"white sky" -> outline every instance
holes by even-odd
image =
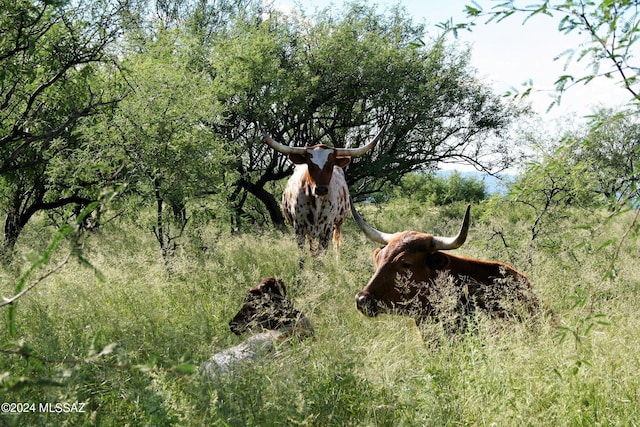
[[[630,95],[610,80],[596,79],[585,86],[581,84],[572,88],[564,95],[560,106],[546,112],[552,101],[555,80],[563,74],[583,75],[584,66],[579,64],[570,68],[570,73],[563,70],[566,60],[562,58],[554,61],[555,57],[568,49],[577,48],[584,40],[578,35],[564,35],[557,31],[558,19],[538,16],[523,24],[524,15],[511,17],[499,23],[484,24],[484,18],[480,19],[472,32],[460,31],[458,42],[471,45],[471,63],[478,71],[478,76],[493,86],[498,94],[514,88],[521,90],[524,82],[532,80],[535,88],[528,100],[536,111],[550,121],[569,115],[580,117],[590,114],[597,106],[619,107],[630,100]],[[413,17],[414,22],[425,22],[428,36],[434,37],[442,32],[436,25],[451,18],[456,22],[466,21],[464,7],[472,0],[378,0],[379,10],[383,11],[391,5],[401,3]],[[270,0],[275,7],[287,10],[300,5],[309,13],[330,5],[343,6],[343,0]],[[475,0],[487,11],[493,3],[488,0]]]

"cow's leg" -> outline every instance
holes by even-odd
[[[294,229],[296,237],[296,242],[298,247],[300,251],[304,251],[305,242],[306,238],[306,234],[305,230],[299,223],[295,223],[294,225]]]
[[[332,232],[331,228],[325,226],[321,231],[319,238],[320,242],[319,241],[320,245],[322,251],[326,251],[328,248],[331,237]]]
[[[340,246],[341,242],[341,226],[340,224],[336,224],[333,233],[333,244],[336,255],[339,255]]]
[[[304,234],[297,234],[296,238],[296,242],[298,247],[300,251],[304,251],[305,243],[306,239]]]
[[[295,226],[296,241],[299,251],[299,260],[298,262],[300,270],[304,268],[305,260],[305,254],[304,254],[306,239],[306,232],[304,228]]]
[[[310,251],[313,257],[317,257],[318,256],[320,252],[318,239],[310,236],[309,241],[310,247]]]

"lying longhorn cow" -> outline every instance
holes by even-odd
[[[285,285],[282,280],[274,278],[265,278],[256,286],[250,289],[244,300],[241,308],[229,323],[230,330],[237,335],[248,332],[252,334],[248,339],[233,347],[224,350],[215,354],[200,367],[202,374],[210,378],[214,378],[221,374],[228,373],[247,363],[256,361],[274,352],[279,344],[293,340],[300,340],[314,336],[314,330],[309,320],[302,313],[295,309],[288,298]]]
[[[276,330],[280,332],[283,338],[287,336],[292,335],[303,338],[313,336],[314,331],[309,320],[299,311],[295,309],[287,296],[286,286],[282,280],[274,278],[265,278],[255,287],[250,289],[244,300],[242,307],[229,323],[231,331],[237,335],[250,331]]]
[[[355,296],[357,309],[366,315],[373,317],[380,313],[393,313],[413,317],[419,325],[429,318],[440,318],[454,313],[456,327],[463,326],[467,315],[477,308],[497,317],[503,317],[536,312],[540,306],[526,276],[507,264],[460,257],[442,251],[456,249],[463,245],[467,237],[470,219],[470,206],[467,207],[462,226],[458,234],[453,237],[440,237],[416,231],[405,231],[392,234],[381,232],[368,225],[351,204],[351,211],[358,225],[368,238],[385,246],[375,249],[373,256],[376,266],[376,272],[365,287]],[[448,313],[443,313],[442,301],[447,299],[453,304],[453,310]]]
[[[361,155],[372,149],[380,138],[382,130],[367,144],[359,148],[333,148],[322,144],[305,147],[290,147],[277,142],[265,133],[263,136],[266,143],[275,150],[284,154],[296,165],[293,174],[287,182],[282,198],[282,208],[286,221],[294,227],[298,247],[303,250],[307,236],[311,252],[314,256],[319,254],[318,243],[321,250],[326,250],[332,234],[334,249],[339,250],[341,234],[341,227],[348,213],[349,195],[343,168],[349,164],[352,157]]]

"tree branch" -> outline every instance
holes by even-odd
[[[0,308],[10,305],[14,303],[32,289],[47,278],[67,264],[70,258],[71,254],[70,252],[59,264],[54,267],[49,271],[42,276],[37,279],[28,286],[24,288],[21,292],[9,298],[3,298],[3,300],[0,304]]]

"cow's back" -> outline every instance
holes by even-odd
[[[464,287],[464,299],[472,299],[477,306],[495,315],[502,316],[511,311],[509,305],[518,305],[525,311],[532,313],[539,309],[540,304],[527,277],[506,263],[478,260],[451,256],[452,264],[452,270],[459,284]]]

